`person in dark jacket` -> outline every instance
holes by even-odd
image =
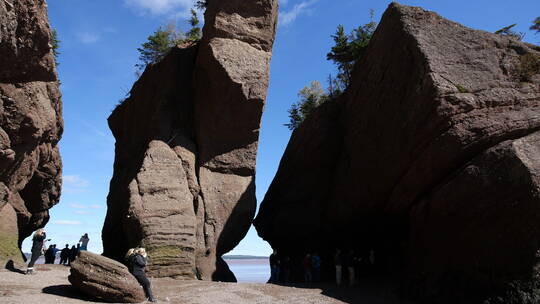
[[[156,302],[156,300],[153,296],[151,288],[151,284],[145,274],[146,258],[147,257],[146,252],[144,248],[129,249],[127,256],[128,262],[128,267],[130,271],[137,280],[142,286],[148,301],[152,302]]]
[[[44,255],[45,259],[45,264],[52,264],[51,260],[53,260],[53,246],[51,245],[48,246],[50,247],[46,250]]]
[[[69,263],[68,262],[70,255],[70,251],[69,244],[66,244],[66,247],[61,250],[60,256],[60,260],[59,264],[65,265]]]
[[[275,249],[271,255],[270,254],[269,261],[271,273],[271,274],[269,282],[275,284],[279,282],[280,274],[280,261],[276,250]]]
[[[73,245],[70,250],[69,253],[69,258],[68,265],[72,265],[70,264],[75,260],[78,253],[78,249]]]
[[[29,264],[28,263],[26,274],[32,274],[34,273],[33,268],[34,264],[43,253],[44,242],[47,241],[46,238],[46,233],[44,229],[38,229],[34,234],[32,241],[31,258]]]

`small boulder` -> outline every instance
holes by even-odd
[[[145,296],[142,288],[136,279],[131,274],[126,266],[111,259],[85,251],[81,251],[75,261],[71,263],[71,268],[68,280],[72,285],[84,293],[104,301],[120,303],[138,303],[145,301]]]

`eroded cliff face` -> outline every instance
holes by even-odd
[[[341,98],[320,107],[293,134],[274,180],[267,193],[255,222],[259,235],[284,254],[299,255],[318,249],[330,260],[330,255],[336,248],[353,249],[364,254],[375,249],[378,270],[405,274],[410,286],[424,296],[460,290],[469,295],[480,290],[498,287],[513,279],[530,279],[536,264],[535,252],[540,248],[540,141],[540,71],[524,71],[526,61],[540,56],[540,48],[501,36],[469,29],[445,19],[434,13],[393,3],[385,13],[365,55],[356,66],[351,85]]]
[[[229,281],[236,280],[221,256],[235,247],[247,232],[255,213],[256,203],[254,180],[256,155],[261,117],[269,81],[269,67],[277,20],[277,0],[248,1],[234,0],[230,1],[211,1],[206,12],[202,40],[195,45],[174,48],[160,63],[148,67],[131,91],[130,97],[115,109],[109,119],[109,125],[116,139],[116,153],[113,177],[108,198],[108,211],[102,235],[105,256],[121,260],[130,247],[145,246],[150,256],[148,270],[150,276]]]
[[[46,1],[40,0],[29,0],[15,1],[8,0],[0,2],[0,161],[0,261],[12,260],[19,262],[23,259],[19,248],[23,240],[35,230],[45,225],[49,218],[48,210],[59,201],[61,182],[61,162],[57,144],[62,134],[63,122],[61,115],[61,96],[57,79],[51,41],[51,30],[48,22]]]

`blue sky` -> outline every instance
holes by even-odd
[[[138,61],[137,49],[156,28],[175,22],[179,28],[187,29],[186,15],[194,0],[48,0],[50,20],[61,41],[59,74],[62,85],[64,108],[65,132],[60,144],[64,167],[64,182],[61,202],[50,211],[51,218],[46,228],[52,241],[60,246],[76,243],[85,231],[90,237],[89,250],[101,253],[101,231],[106,211],[106,201],[114,157],[114,140],[105,121],[115,106],[129,91],[135,79],[135,65]],[[297,98],[297,92],[312,80],[324,81],[329,73],[335,73],[334,65],[324,59],[332,44],[331,36],[339,23],[344,25],[347,31],[369,21],[369,10],[374,8],[376,22],[391,1],[371,0],[281,0],[280,20],[271,69],[271,81],[261,129],[257,168],[257,199],[261,201],[276,171],[280,159],[291,133],[283,124],[288,122],[287,109]],[[536,16],[540,16],[540,1],[534,0],[507,1],[465,0],[404,0],[399,3],[423,7],[467,26],[492,32],[510,24],[517,23],[516,31],[526,33],[525,41],[540,44],[540,35],[527,30]],[[268,255],[270,247],[251,229],[247,236],[231,254]],[[28,253],[30,244],[27,238],[22,249]]]

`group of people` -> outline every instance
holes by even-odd
[[[271,276],[269,282],[272,283],[289,283],[291,280],[291,273],[293,265],[292,265],[290,256],[279,256],[276,250],[270,255],[270,260]],[[308,283],[311,282],[316,282],[320,281],[321,265],[321,259],[317,252],[315,252],[306,254],[302,261],[302,267],[304,275],[304,281]]]
[[[149,302],[156,302],[151,289],[151,284],[145,274],[145,269],[147,261],[147,254],[145,248],[134,248],[129,249],[125,257],[129,270],[137,280],[142,287]],[[31,256],[27,269],[26,274],[33,274],[34,272],[33,267],[35,263],[42,254],[45,254],[45,264],[54,264],[56,255],[59,249],[56,248],[56,244],[51,245],[45,252],[45,242],[52,240],[46,238],[46,233],[44,229],[39,229],[33,234]],[[77,245],[73,245],[70,250],[68,243],[66,247],[60,251],[60,264],[68,265],[75,260],[79,251],[87,249],[89,238],[86,232],[80,239]]]
[[[50,245],[45,251],[45,242],[52,240],[46,238],[46,233],[44,229],[39,229],[33,234],[32,242],[31,257],[27,269],[26,274],[33,274],[34,272],[33,266],[40,256],[44,254],[45,260],[45,264],[54,264],[58,251],[60,251],[60,260],[59,264],[70,265],[75,260],[77,255],[80,250],[86,250],[90,239],[89,238],[87,232],[81,237],[77,245],[73,245],[70,250],[68,243],[62,250],[58,249],[56,244]]]
[[[360,255],[352,249],[344,253],[340,249],[336,249],[332,256],[331,256],[335,273],[335,281],[337,285],[341,285],[343,280],[344,275],[346,275],[346,280],[352,287],[356,282],[356,275],[360,272],[369,272],[373,269],[375,262],[375,255],[374,250],[369,250],[366,255]],[[300,269],[299,265],[291,265],[291,258],[288,256],[280,256],[275,249],[269,258],[271,273],[269,283],[290,283],[291,275],[291,266],[296,269]],[[303,282],[308,283],[321,281],[321,266],[323,261],[317,252],[307,253],[301,260],[301,271],[303,272]],[[302,280],[297,274],[296,281]],[[300,259],[296,259],[296,264],[300,263]]]

